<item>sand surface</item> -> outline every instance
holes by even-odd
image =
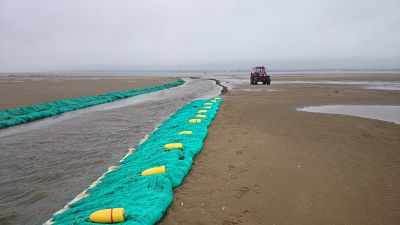
[[[174,201],[160,224],[274,224],[278,225],[358,224],[400,224],[400,126],[395,124],[382,121],[349,116],[311,113],[296,111],[297,108],[313,105],[357,104],[400,105],[400,91],[370,90],[351,85],[313,84],[275,84],[270,86],[242,84],[223,96],[225,100],[221,105],[219,113],[211,126],[202,152],[198,155],[190,172],[182,186],[174,190]],[[344,80],[399,80],[399,78],[349,77]],[[326,77],[303,77],[297,76],[295,80],[304,79],[326,80]],[[281,77],[274,80],[294,80],[292,77]],[[329,80],[341,80],[340,76]]]
[[[54,76],[15,76],[17,77],[0,76],[0,110],[25,106],[58,100],[92,95],[97,95],[109,92],[159,85],[175,81],[175,78],[163,77],[94,77]]]

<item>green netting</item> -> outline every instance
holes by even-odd
[[[101,95],[93,96],[88,96],[63,100],[59,100],[52,102],[37,104],[30,106],[11,109],[0,111],[0,129],[36,120],[56,115],[67,112],[109,102],[135,96],[138,95],[162,90],[182,85],[185,82],[181,79],[178,79],[174,82],[157,86],[114,92],[106,93]]]
[[[202,118],[200,123],[189,124],[187,120],[196,118],[197,113],[200,109],[204,109],[204,102],[210,102],[211,99],[193,101],[179,110],[154,131],[144,143],[134,147],[136,151],[127,157],[117,165],[119,168],[106,174],[99,184],[87,190],[89,196],[69,205],[69,209],[53,217],[51,221],[58,225],[76,224],[91,225],[95,224],[88,219],[90,214],[95,211],[108,208],[125,208],[125,221],[120,224],[139,225],[153,224],[160,220],[173,199],[173,194],[172,189],[180,185],[191,167],[194,158],[202,148],[204,140],[208,133],[207,129],[217,112],[219,106],[223,99],[214,99],[210,110],[208,108],[206,113],[202,113],[208,118]],[[166,165],[166,173],[162,174],[146,176],[140,176],[141,172],[146,169]],[[179,149],[165,150],[164,145],[170,143],[177,143],[183,143],[183,148]],[[193,131],[193,135],[179,135],[179,131]]]

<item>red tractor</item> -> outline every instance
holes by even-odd
[[[251,73],[250,78],[250,84],[254,84],[256,85],[259,83],[257,82],[262,82],[264,86],[266,84],[270,85],[271,81],[270,75],[268,75],[264,66],[256,66]]]

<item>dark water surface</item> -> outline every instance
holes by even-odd
[[[191,80],[183,86],[145,95],[138,96],[112,103],[64,114],[56,118],[51,118],[11,128],[0,130],[0,224],[4,225],[9,224],[42,224],[50,218],[52,214],[61,208],[105,172],[107,168],[122,159],[129,147],[137,144],[147,134],[153,131],[155,127],[178,109],[193,99],[211,97],[218,95],[221,89],[214,81],[206,80]]]

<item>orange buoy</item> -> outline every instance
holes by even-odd
[[[142,170],[141,176],[146,176],[158,174],[161,174],[166,172],[166,167],[164,166],[158,166],[160,167],[155,167],[147,169],[143,171]]]
[[[204,103],[204,105],[209,106],[213,105],[212,104],[211,102],[206,102],[208,103]]]
[[[124,220],[124,215],[125,211],[124,208],[113,208],[109,209],[105,209],[96,211],[91,214],[90,214],[89,218],[91,222],[98,223],[114,223],[123,222]]]
[[[190,135],[194,132],[190,131],[182,131],[177,134],[184,135],[182,134],[186,135]]]
[[[198,113],[207,113],[207,110],[199,110]]]
[[[211,109],[213,107],[209,106],[206,106],[203,108],[207,109]]]
[[[196,118],[207,118],[207,116],[206,115],[198,114],[197,113]]]

